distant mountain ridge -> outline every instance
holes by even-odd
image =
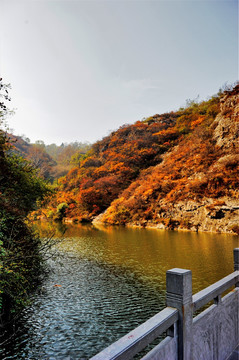
[[[57,206],[64,204],[64,216],[73,221],[89,220],[100,221],[109,224],[115,224],[141,226],[152,226],[161,228],[227,232],[239,232],[237,221],[238,217],[239,182],[238,177],[238,160],[239,155],[238,146],[239,123],[238,106],[239,100],[238,96],[239,84],[232,89],[219,93],[208,100],[199,103],[195,101],[188,101],[187,108],[182,108],[175,112],[159,115],[155,115],[132,125],[125,125],[93,145],[91,149],[79,163],[77,167],[73,168],[67,175],[59,180],[58,191],[55,198],[51,199],[45,212],[46,216],[56,214]]]
[[[87,151],[90,149],[91,145],[88,143],[83,143],[75,141],[69,144],[67,143],[63,143],[59,146],[55,144],[46,145],[43,141],[39,140],[34,143],[30,143],[30,140],[23,136],[18,136],[11,134],[7,134],[8,137],[13,146],[12,145],[11,151],[13,151],[24,158],[30,161],[35,168],[38,169],[40,176],[46,180],[52,181],[66,174],[71,168],[77,164]]]
[[[32,144],[29,142],[24,140],[21,136],[17,136],[12,134],[8,134],[8,138],[12,145],[11,151],[12,151],[31,162],[34,168],[38,170],[40,176],[46,180],[51,180],[53,177],[53,169],[56,165],[56,163],[50,155],[45,151],[44,147],[39,144]]]

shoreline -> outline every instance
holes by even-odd
[[[111,226],[116,227],[121,226],[129,228],[150,229],[166,231],[174,231],[187,232],[191,232],[198,233],[196,232],[205,233],[226,234],[234,235],[235,236],[239,236],[239,234],[236,233],[231,230],[226,231],[226,229],[223,231],[210,230],[200,229],[201,228],[196,229],[195,226],[190,229],[181,227],[169,228],[165,226],[162,224],[148,224],[142,225],[138,224],[130,223],[124,225],[112,224],[105,223],[101,221],[97,217],[91,221],[87,223],[97,227],[98,226],[108,227]],[[76,219],[66,218],[63,221],[63,223],[68,224],[86,224],[86,222],[76,221]]]

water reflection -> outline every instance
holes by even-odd
[[[16,325],[14,336],[1,347],[0,354],[3,359],[65,359],[69,356],[73,359],[87,359],[156,313],[165,306],[165,276],[166,270],[176,267],[191,269],[193,274],[193,289],[194,293],[225,276],[233,270],[233,258],[232,251],[234,247],[238,247],[238,237],[228,235],[184,232],[169,232],[151,229],[134,229],[106,227],[93,227],[89,225],[69,225],[65,227],[60,224],[53,224],[43,223],[40,229],[42,238],[48,236],[55,232],[55,237],[61,238],[63,233],[64,238],[56,247],[57,256],[49,260],[53,270],[50,276],[46,279],[40,292],[34,295],[32,306],[26,309]]]
[[[136,229],[120,227],[107,227],[101,226],[97,228],[87,225],[69,225],[65,233],[65,239],[59,247],[68,253],[72,252],[77,255],[100,263],[113,264],[138,274],[139,278],[149,281],[161,286],[165,278],[165,273],[168,269],[176,267],[184,268],[192,270],[193,276],[193,289],[195,293],[209,284],[218,280],[233,271],[233,248],[238,246],[238,236],[234,236],[226,234],[195,233],[189,232],[164,231],[152,229]],[[58,229],[56,236],[61,236],[58,232],[63,230]]]

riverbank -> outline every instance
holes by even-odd
[[[143,228],[165,230],[190,231],[195,232],[223,233],[228,234],[239,235],[239,227],[238,223],[239,215],[239,207],[236,202],[224,198],[215,202],[206,201],[203,204],[190,201],[186,203],[175,204],[172,208],[170,213],[171,217],[160,218],[157,223],[149,220],[148,221],[144,220],[140,222],[132,222],[124,224],[126,227],[137,228]],[[103,220],[104,212],[96,217],[91,221],[93,225],[104,226],[108,225]],[[78,219],[65,218],[64,223],[77,223]]]

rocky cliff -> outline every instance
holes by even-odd
[[[192,230],[196,230],[218,232],[234,232],[239,234],[239,189],[235,188],[233,194],[216,197],[203,197],[198,201],[188,200],[180,201],[175,204],[170,204],[168,211],[165,214],[166,216],[176,220],[176,225],[182,228],[188,228]],[[222,151],[221,155],[213,165],[210,171],[218,171],[218,169],[233,165],[238,167],[239,159],[239,93],[238,95],[239,86],[232,92],[227,94],[221,99],[220,112],[212,124],[213,133],[212,137],[216,142],[216,147]],[[195,178],[197,177],[201,178],[205,174],[195,174]],[[166,227],[164,223],[162,227]],[[161,204],[164,205],[164,200]]]
[[[141,226],[151,226],[168,229],[186,229],[196,231],[227,232],[239,234],[239,85],[231,91],[226,91],[220,101],[220,112],[210,124],[201,123],[197,128],[171,151],[165,154],[163,162],[147,172],[125,190],[119,199],[114,201],[102,217],[102,221],[112,224],[121,224]]]

